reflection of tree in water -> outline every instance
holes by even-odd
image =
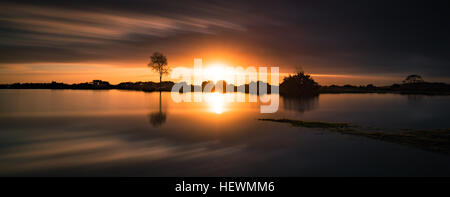
[[[149,121],[152,126],[156,128],[162,126],[166,121],[166,113],[162,112],[161,95],[161,90],[159,93],[159,111],[153,112],[149,114]]]
[[[423,95],[407,95],[407,99],[409,104],[418,104],[422,102],[424,100],[425,96]]]
[[[287,110],[292,110],[297,111],[303,113],[306,111],[309,111],[317,108],[318,106],[318,96],[314,96],[310,97],[301,97],[297,98],[287,97],[282,97],[283,103],[283,108]]]

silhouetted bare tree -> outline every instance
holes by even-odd
[[[168,74],[169,72],[168,62],[166,56],[159,52],[156,52],[150,57],[151,61],[148,65],[151,69],[160,74],[160,86],[162,81],[162,76]]]

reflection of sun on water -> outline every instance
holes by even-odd
[[[227,80],[232,81],[232,80],[229,75],[230,74],[228,68],[225,64],[221,63],[214,63],[207,68],[205,69],[203,78],[207,80],[211,80],[214,82],[216,82],[220,80],[224,80],[227,81]],[[211,111],[217,114],[222,114],[224,111],[225,100],[223,94],[215,92],[216,93],[208,93],[204,95],[205,97],[206,102],[208,103],[210,107],[210,111]]]
[[[224,95],[216,92],[217,93],[211,93],[205,94],[205,98],[206,102],[210,105],[210,110],[215,113],[218,114],[222,114],[225,108],[225,102]]]

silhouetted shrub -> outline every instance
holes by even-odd
[[[280,85],[280,94],[284,96],[293,96],[298,97],[309,96],[313,96],[318,95],[319,86],[310,76],[310,75],[305,74],[302,72],[298,72],[297,74],[293,75],[288,75],[290,76],[284,78],[283,81]]]
[[[422,83],[424,82],[423,78],[419,75],[414,74],[412,75],[407,76],[403,82],[405,84],[411,84]]]

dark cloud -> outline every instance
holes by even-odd
[[[162,50],[173,56],[190,54],[194,49],[217,45],[235,49],[237,53],[245,53],[264,60],[269,64],[278,64],[290,69],[301,64],[306,71],[324,73],[407,73],[414,72],[446,78],[450,73],[449,63],[450,41],[450,27],[448,10],[444,2],[412,1],[317,1],[312,2],[286,1],[127,1],[38,1],[4,2],[0,4],[2,8],[0,15],[0,61],[4,63],[18,62],[70,62],[143,59],[147,57],[149,51]]]

